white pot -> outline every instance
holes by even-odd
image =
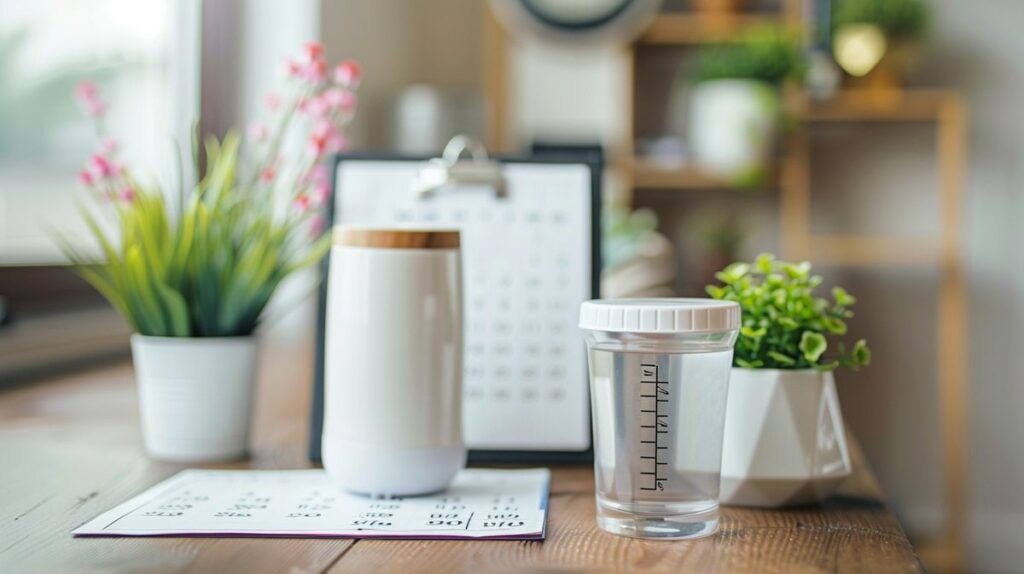
[[[695,164],[703,172],[719,177],[733,179],[753,175],[763,168],[773,148],[779,112],[779,98],[777,89],[769,84],[754,80],[722,79],[702,82],[696,85],[691,93],[689,124],[689,143]]]
[[[724,434],[720,500],[722,504],[746,506],[774,507],[813,503],[827,498],[852,471],[833,373],[810,370],[790,370],[733,368],[731,373]]]
[[[146,449],[152,458],[181,462],[196,462],[237,459],[245,457],[248,447],[258,344],[256,337],[198,338],[149,337],[136,334],[132,336],[132,352],[139,392],[141,418]]]

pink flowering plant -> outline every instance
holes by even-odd
[[[104,121],[107,106],[96,87],[88,82],[76,87],[75,98],[96,127],[100,145],[78,177],[94,201],[93,209],[82,206],[82,216],[104,254],[101,258],[87,257],[66,236],[60,239],[63,248],[82,276],[107,298],[141,335],[196,338],[252,335],[274,291],[288,276],[319,261],[329,247],[322,212],[330,196],[326,158],[349,147],[343,131],[355,114],[360,67],[350,60],[329,68],[320,43],[306,44],[301,57],[288,61],[286,92],[265,97],[265,118],[250,125],[244,138],[232,131],[222,141],[210,136],[205,140],[205,172],[192,192],[180,191],[176,202],[158,187],[143,185],[121,161],[117,141],[107,134]],[[108,234],[98,222],[103,215],[114,218],[116,233]],[[286,142],[303,139],[303,149],[288,154]],[[199,173],[199,145],[193,141],[193,160]]]

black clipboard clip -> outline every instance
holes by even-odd
[[[490,159],[484,146],[474,139],[464,135],[457,135],[450,140],[443,150],[441,157],[431,159],[424,162],[414,183],[414,191],[422,198],[452,187],[487,187],[493,189],[496,196],[502,198],[506,196],[506,184],[501,162]]]

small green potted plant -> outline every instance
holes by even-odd
[[[928,6],[921,0],[834,0],[831,18],[833,52],[836,60],[851,77],[855,86],[890,90],[902,87],[908,68],[912,65],[928,23]]]
[[[82,215],[102,254],[98,258],[70,237],[60,237],[63,249],[80,274],[104,296],[133,327],[132,350],[138,385],[144,442],[151,457],[167,460],[200,461],[240,458],[247,452],[258,350],[257,330],[268,304],[285,278],[316,263],[329,248],[321,213],[330,191],[324,158],[346,146],[342,129],[354,116],[359,69],[355,62],[342,62],[331,72],[324,59],[322,45],[308,44],[301,58],[288,62],[289,78],[286,95],[266,97],[268,123],[254,122],[244,139],[233,132],[220,141],[210,136],[205,142],[205,173],[192,191],[172,193],[142,182],[120,160],[116,142],[103,131],[106,103],[92,83],[81,84],[74,95],[85,112],[94,120],[101,143],[78,178],[92,200],[91,207],[82,206]],[[288,138],[303,139],[306,148],[296,151],[282,146]],[[199,172],[199,147],[193,144],[193,159]]]
[[[698,52],[695,85],[690,96],[689,119],[689,147],[696,165],[703,172],[741,184],[753,184],[763,180],[766,163],[773,149],[781,113],[779,88],[786,80],[798,78],[803,69],[803,60],[797,39],[786,31],[775,28],[754,28],[734,42],[705,46]]]
[[[870,363],[870,352],[865,341],[860,339],[848,349],[835,339],[845,335],[856,299],[840,287],[833,287],[830,300],[814,294],[823,279],[812,273],[810,263],[794,264],[775,260],[771,255],[761,254],[754,263],[733,263],[715,276],[722,284],[706,287],[710,297],[740,303],[743,323],[734,351],[734,366],[731,373],[723,446],[721,499],[724,504],[775,507],[816,502],[828,497],[851,471],[843,421],[832,373],[838,367],[857,369]]]

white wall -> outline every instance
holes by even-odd
[[[1020,353],[1024,335],[1024,210],[1024,113],[1020,110],[1024,88],[1024,3],[1017,0],[934,0],[936,15],[933,46],[921,68],[921,81],[954,85],[963,91],[969,101],[971,116],[971,160],[966,210],[972,321],[971,455],[972,459],[972,566],[979,571],[1020,571],[1024,562],[1024,427],[1021,415],[1024,399],[1024,353]]]

